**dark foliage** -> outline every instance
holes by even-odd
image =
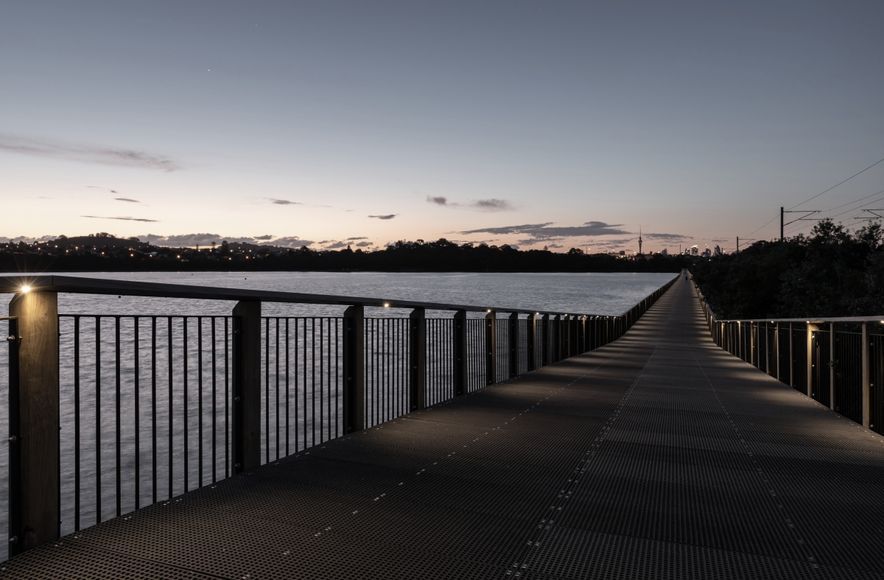
[[[377,251],[346,248],[338,251],[315,251],[305,247],[295,249],[261,245],[225,242],[209,248],[172,248],[153,246],[137,240],[117,238],[104,233],[86,237],[70,238],[63,237],[49,242],[8,244],[0,246],[0,271],[34,273],[88,271],[165,271],[209,270],[236,271],[242,270],[287,271],[420,271],[513,272],[678,272],[685,264],[686,257],[658,255],[630,257],[601,254],[586,254],[577,248],[565,253],[556,253],[544,250],[520,251],[507,245],[497,246],[465,244],[459,245],[443,239],[432,242],[417,241],[413,242],[401,241]]]
[[[783,242],[758,242],[741,253],[721,256],[696,262],[691,268],[694,278],[720,318],[779,318],[878,315],[884,312],[884,235],[880,223],[874,223],[853,233],[849,232],[841,225],[825,219],[815,226],[809,236],[799,236]]]

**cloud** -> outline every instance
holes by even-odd
[[[236,237],[223,236],[212,233],[190,233],[164,236],[152,234],[137,236],[141,241],[160,246],[181,247],[209,246],[213,243],[219,246],[223,240],[229,243],[241,243],[259,245],[265,245],[288,248],[298,248],[313,245],[313,241],[302,239],[296,236],[292,236],[275,238],[271,235]]]
[[[504,211],[512,209],[512,205],[506,200],[494,198],[489,199],[481,199],[472,203],[471,206],[484,211]]]
[[[324,249],[329,250],[346,248],[349,244],[344,241],[335,241],[324,246]]]
[[[345,239],[348,241],[356,241],[367,240],[368,238],[364,236],[357,236],[353,237],[349,237]]]
[[[369,247],[373,245],[372,242],[368,241],[360,241],[355,244],[356,246],[361,248],[364,247]]]
[[[457,233],[465,235],[481,233],[496,234],[520,234],[528,236],[528,238],[520,243],[532,243],[527,240],[532,238],[535,243],[539,241],[546,241],[568,237],[586,237],[630,234],[625,230],[621,229],[622,224],[609,224],[599,221],[588,221],[579,226],[554,226],[552,221],[536,224],[526,224],[507,226],[497,226],[461,231]]]
[[[399,214],[384,214],[380,215],[368,215],[369,218],[371,218],[383,220],[390,220],[395,218]]]
[[[123,197],[116,197],[115,200],[117,201],[131,203],[141,203],[141,201],[136,199]]]
[[[646,233],[642,235],[643,239],[656,240],[675,242],[682,241],[690,239],[689,237],[682,234],[672,233]]]
[[[129,149],[106,147],[84,144],[74,144],[42,139],[36,139],[4,134],[0,134],[0,151],[38,157],[51,158],[108,165],[134,167],[170,172],[180,169],[179,165],[168,157],[151,154],[141,151]]]
[[[512,204],[507,200],[495,198],[483,199],[476,200],[465,204],[457,202],[451,201],[446,197],[442,196],[427,196],[426,201],[437,206],[457,208],[462,207],[480,210],[489,212],[500,211],[504,211],[513,209]]]
[[[267,245],[290,248],[300,248],[304,246],[310,246],[315,244],[316,242],[310,240],[302,239],[297,236],[290,236],[284,237],[277,238],[264,242]]]
[[[272,204],[277,205],[304,205],[300,202],[285,199],[273,198],[268,198]]]
[[[125,216],[105,216],[87,215],[83,215],[79,217],[91,219],[113,220],[126,221],[140,222],[153,223],[157,223],[159,220],[144,218],[140,218]]]

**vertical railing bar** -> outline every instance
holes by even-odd
[[[115,419],[116,432],[115,435],[115,463],[116,479],[115,498],[116,516],[119,517],[122,513],[121,493],[122,479],[121,468],[122,470],[121,439],[121,363],[120,340],[120,316],[114,316],[115,326],[115,407],[116,414]]]
[[[224,349],[225,353],[224,374],[224,404],[225,420],[224,425],[225,439],[225,443],[224,447],[225,451],[225,477],[229,477],[230,473],[230,417],[229,413],[230,389],[230,348],[232,348],[229,325],[230,317],[224,316]]]
[[[275,320],[275,372],[276,376],[275,403],[275,427],[274,429],[276,441],[276,459],[280,459],[280,403],[279,399],[280,393],[280,358],[279,354],[280,338],[280,319],[278,316]]]
[[[265,403],[264,408],[265,446],[265,463],[269,463],[270,443],[270,425],[269,421],[270,415],[269,397],[270,379],[269,375],[270,371],[270,363],[269,359],[270,347],[270,318],[262,319],[264,326],[265,341],[264,339],[264,371]]]
[[[285,323],[285,379],[284,383],[285,387],[285,450],[286,456],[290,455],[290,379],[289,375],[290,371],[290,318],[286,316]]]
[[[203,420],[203,327],[204,317],[199,315],[196,319],[197,325],[197,384],[198,388],[197,399],[198,431],[198,448],[197,452],[198,464],[197,472],[198,476],[197,488],[202,487],[203,483],[203,462],[204,458],[203,449],[204,445]]]
[[[185,316],[181,318],[183,327],[182,334],[183,371],[182,376],[183,402],[182,406],[183,418],[183,441],[184,445],[183,460],[183,493],[189,492],[189,401],[188,397],[189,375],[188,336],[188,327],[189,317]]]
[[[311,317],[311,405],[311,447],[316,446],[316,357],[316,317]]]
[[[308,340],[307,325],[307,316],[302,319],[303,325],[302,356],[303,382],[302,388],[303,392],[303,448],[308,449],[307,422],[307,411],[308,407],[307,400],[307,344]]]
[[[212,483],[217,483],[217,477],[217,400],[217,331],[218,317],[214,316],[211,319],[211,365],[212,369],[211,378],[212,391],[211,396],[211,423],[212,435],[211,439],[212,455],[211,466],[212,464]]]
[[[156,337],[157,331],[157,316],[151,316],[151,420],[151,432],[152,443],[151,447],[152,485],[152,503],[157,503],[157,404],[157,341]]]
[[[74,345],[74,470],[75,468],[74,477],[75,481],[74,486],[74,527],[75,531],[80,531],[80,506],[81,476],[80,453],[80,413],[81,409],[80,402],[80,315],[75,315],[73,318],[74,326],[73,335]]]
[[[134,327],[133,332],[134,350],[133,354],[134,366],[134,427],[135,435],[134,492],[135,496],[134,507],[136,510],[140,509],[140,481],[141,473],[140,466],[141,462],[140,441],[140,358],[139,354],[140,346],[140,317],[133,315],[133,321]]]
[[[325,420],[325,408],[322,406],[325,386],[325,344],[322,340],[325,330],[325,323],[321,317],[319,320],[319,404],[319,438],[320,444],[323,440],[323,436],[322,425]]]
[[[324,332],[327,344],[326,348],[327,354],[326,366],[327,388],[326,408],[327,410],[327,426],[326,431],[327,435],[326,440],[332,439],[332,369],[331,365],[332,357],[332,344],[331,339],[332,333],[331,329],[332,323],[332,319],[327,317],[325,325],[326,329]]]
[[[298,377],[298,319],[295,317],[295,338],[294,342],[295,344],[294,348],[295,358],[295,382],[294,386],[295,390],[295,453],[298,452]]]
[[[174,351],[173,334],[173,316],[167,317],[167,325],[168,373],[168,466],[168,496],[170,500],[174,494],[174,394],[173,379],[174,375],[173,362]]]

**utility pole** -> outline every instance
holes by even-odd
[[[784,242],[784,217],[785,213],[784,208],[782,205],[780,208],[780,242]]]
[[[736,253],[739,253],[740,249],[740,239],[738,235],[736,238]]]

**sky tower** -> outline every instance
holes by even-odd
[[[641,232],[641,225],[638,240],[638,255],[642,255],[642,248],[643,242]]]

